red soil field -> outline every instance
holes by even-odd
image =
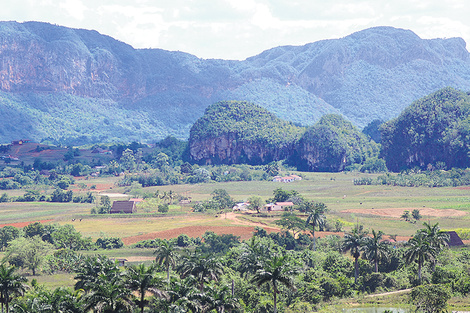
[[[189,226],[185,227],[151,233],[135,236],[130,237],[122,238],[123,244],[128,245],[133,244],[143,240],[154,239],[158,238],[161,239],[169,239],[178,237],[181,234],[185,234],[191,237],[200,237],[207,231],[211,231],[219,235],[224,234],[232,234],[236,236],[240,236],[242,240],[249,239],[253,234],[255,227],[251,226]],[[278,229],[267,227],[263,228],[269,233],[274,231],[278,231]]]
[[[50,220],[46,220],[32,221],[24,222],[14,223],[4,224],[0,224],[0,227],[9,226],[13,226],[18,228],[22,228],[30,224],[37,222],[44,223],[42,224],[47,223],[53,221],[51,218]]]

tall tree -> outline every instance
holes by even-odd
[[[170,278],[170,273],[171,267],[177,266],[176,265],[176,260],[177,256],[176,247],[172,244],[166,240],[162,240],[157,248],[154,252],[156,256],[156,262],[160,265],[164,264],[167,274],[167,278],[169,284]]]
[[[313,245],[314,251],[316,250],[316,246],[315,229],[317,226],[321,228],[323,227],[326,221],[326,218],[324,214],[327,210],[326,204],[322,203],[314,203],[314,204],[310,202],[311,203],[307,203],[307,211],[309,215],[307,218],[306,222],[306,226],[311,225],[312,227],[311,234],[312,232],[313,240]]]
[[[167,296],[166,292],[161,289],[162,285],[161,281],[155,277],[156,268],[154,264],[147,267],[142,263],[139,265],[132,265],[126,268],[125,272],[123,273],[124,285],[126,287],[132,291],[138,292],[140,298],[135,301],[137,305],[140,309],[142,313],[144,312],[144,308],[148,305],[148,301],[145,298],[146,293],[151,293],[160,297],[165,297]]]
[[[256,210],[258,214],[263,205],[263,201],[261,197],[257,196],[252,196],[248,198],[249,205],[249,209],[252,210]]]
[[[31,238],[21,237],[11,241],[6,251],[6,259],[11,263],[19,263],[21,267],[27,268],[31,270],[34,276],[36,275],[36,271],[42,263],[44,261],[44,257],[52,250],[52,245],[48,243],[43,241],[39,236],[35,236]]]
[[[97,255],[99,256],[91,256],[87,257],[80,262],[75,269],[76,275],[74,278],[76,282],[75,285],[75,290],[79,290],[81,289],[87,292],[92,290],[96,286],[107,282],[116,280],[119,275],[120,277],[120,271],[116,263],[107,258],[108,257]]]
[[[14,266],[7,266],[4,264],[0,264],[0,299],[1,301],[2,313],[4,312],[4,308],[6,308],[6,313],[9,313],[9,304],[15,295],[22,295],[26,289],[26,285],[24,284],[27,280],[25,277],[15,273],[16,269]]]
[[[425,228],[418,231],[420,233],[424,236],[424,238],[435,250],[436,255],[439,254],[442,249],[449,244],[450,237],[448,233],[441,230],[438,223],[432,225],[428,223],[424,222],[423,224]],[[432,265],[432,269],[434,272],[436,258],[431,258]]]
[[[131,291],[123,285],[123,282],[116,277],[112,280],[106,281],[101,281],[101,283],[94,286],[92,290],[91,290],[83,296],[83,302],[86,304],[84,308],[85,312],[92,310],[96,313],[133,313],[133,302],[131,299]]]
[[[212,255],[206,254],[202,254],[197,251],[193,252],[195,253],[189,255],[184,258],[181,265],[177,269],[181,275],[182,279],[191,275],[195,277],[199,285],[199,290],[202,292],[204,289],[204,283],[213,280],[217,281],[220,276],[223,272],[223,267],[219,260]]]
[[[238,299],[237,299],[232,296],[230,288],[226,285],[221,286],[214,288],[210,288],[209,292],[206,293],[205,302],[207,302],[206,309],[205,307],[205,312],[210,312],[215,309],[217,313],[231,312],[239,307],[238,303]]]
[[[11,226],[5,226],[1,228],[0,229],[0,251],[2,251],[7,247],[9,242],[19,237],[19,232],[18,228]]]
[[[217,203],[218,209],[222,210],[227,209],[231,209],[234,205],[234,200],[233,200],[225,189],[215,189],[211,194],[213,195],[212,200]]]
[[[425,222],[422,224],[426,227],[424,229],[420,229],[418,232],[423,235],[425,240],[429,242],[431,246],[437,250],[437,252],[441,251],[444,247],[448,245],[450,238],[448,233],[444,231],[440,230],[439,224],[437,223],[433,225]]]
[[[268,254],[268,249],[261,241],[257,236],[253,236],[248,242],[242,242],[242,251],[239,257],[240,269],[241,274],[253,274],[262,267],[262,262]]]
[[[280,220],[276,220],[274,223],[279,226],[288,230],[292,231],[294,237],[295,237],[297,233],[298,233],[306,228],[304,221],[299,217],[289,212],[284,212]]]
[[[430,260],[434,260],[437,253],[435,248],[431,245],[427,239],[422,233],[419,232],[409,240],[407,244],[407,248],[404,254],[406,262],[409,263],[416,261],[418,264],[418,278],[421,283],[422,277],[421,271],[423,265],[425,261]]]
[[[359,272],[358,265],[358,260],[360,256],[364,246],[366,238],[366,233],[361,230],[360,227],[354,227],[351,233],[346,233],[343,239],[342,246],[343,251],[350,251],[350,254],[353,256],[354,260],[355,269],[354,273],[355,277],[355,284],[357,283],[358,273]]]
[[[273,292],[274,308],[274,313],[277,313],[277,296],[280,292],[279,289],[279,285],[284,285],[291,289],[295,289],[293,278],[295,271],[290,265],[287,260],[286,256],[278,256],[276,255],[269,259],[264,262],[263,267],[256,272],[251,281],[260,286],[267,284],[271,287]]]
[[[389,256],[389,245],[388,241],[382,241],[383,233],[382,231],[375,232],[377,231],[372,230],[372,237],[364,237],[364,246],[363,248],[366,259],[370,260],[370,261],[374,262],[375,272],[378,273],[378,264],[379,260],[383,259],[387,259]]]

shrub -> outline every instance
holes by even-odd
[[[410,302],[416,306],[417,310],[421,310],[424,312],[434,313],[446,312],[447,305],[447,301],[451,298],[451,292],[448,286],[437,284],[439,285],[434,285],[425,285],[416,287],[412,289],[410,296]]]
[[[123,243],[121,239],[116,237],[109,237],[107,238],[98,238],[95,243],[98,248],[107,249],[118,249],[122,247],[123,245]]]
[[[163,213],[167,213],[169,210],[169,205],[165,203],[163,204],[158,205],[158,212]]]

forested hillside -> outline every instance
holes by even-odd
[[[250,101],[260,105],[281,118],[305,126],[311,126],[325,114],[341,114],[355,125],[361,127],[375,119],[388,120],[395,117],[414,100],[447,86],[470,91],[470,63],[464,40],[459,38],[422,40],[411,31],[386,27],[371,28],[340,39],[325,40],[301,46],[286,46],[274,48],[243,61],[217,60],[204,60],[183,52],[174,52],[157,49],[137,49],[92,30],[74,29],[38,22],[0,22],[0,114],[3,118],[0,134],[0,141],[5,142],[24,137],[39,141],[46,139],[51,143],[80,144],[101,141],[131,141],[154,142],[169,135],[187,140],[191,127],[209,105],[222,100]]]
[[[394,119],[383,125],[382,134],[383,154],[389,170],[396,171],[416,166],[423,168],[437,168],[468,167],[470,163],[469,153],[470,149],[470,98],[468,94],[451,88],[445,88],[416,101],[403,112],[398,118]]]
[[[330,172],[343,171],[345,167],[355,163],[360,164],[364,163],[367,159],[377,157],[379,152],[379,147],[375,142],[371,141],[362,133],[348,121],[346,121],[341,115],[324,115],[315,125],[307,130],[300,140],[298,151],[299,163],[298,165],[299,169],[309,171],[323,171]]]
[[[263,108],[255,104],[239,101],[222,101],[208,107],[204,115],[195,123],[191,129],[189,143],[189,151],[192,161],[205,164],[231,164],[236,163],[263,164],[288,158],[292,153],[294,148],[304,129],[282,120]]]

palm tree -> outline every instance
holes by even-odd
[[[310,211],[306,221],[306,226],[311,225],[312,227],[313,245],[314,250],[315,252],[316,248],[315,227],[319,226],[317,227],[323,228],[324,225],[326,221],[326,217],[324,215],[327,209],[326,205],[323,203],[317,203],[313,204],[310,202],[306,203],[307,211]]]
[[[149,303],[145,299],[145,295],[147,292],[151,293],[160,297],[167,297],[167,293],[158,288],[161,287],[161,281],[155,277],[156,268],[155,263],[147,268],[143,263],[139,265],[132,265],[126,268],[126,271],[123,273],[124,283],[125,286],[132,291],[137,291],[140,297],[141,298],[135,302],[140,307],[142,313],[144,312],[144,307]]]
[[[382,237],[384,233],[381,231],[377,232],[374,230],[372,230],[372,237],[364,237],[364,246],[363,248],[365,257],[369,260],[374,262],[375,268],[375,272],[378,273],[378,263],[380,259],[389,258],[389,245],[388,241],[382,241]]]
[[[408,246],[404,254],[406,262],[410,263],[417,260],[418,266],[418,278],[420,282],[422,278],[421,271],[423,265],[425,261],[430,260],[434,260],[436,253],[436,249],[426,240],[427,238],[421,233],[419,232],[409,240],[407,244]]]
[[[260,241],[258,237],[252,236],[249,242],[242,242],[242,251],[239,257],[240,269],[241,274],[249,274],[247,273],[253,274],[262,267],[262,263],[263,258],[267,256],[269,252],[267,248]]]
[[[167,308],[169,312],[200,312],[202,308],[200,303],[196,300],[199,296],[198,290],[194,287],[192,283],[188,283],[187,281],[176,281],[171,283],[172,285],[168,292],[169,296],[169,304]]]
[[[76,280],[75,286],[75,290],[79,290],[82,289],[86,292],[93,289],[97,285],[110,281],[115,280],[119,277],[120,271],[116,263],[106,257],[98,255],[99,256],[92,256],[84,258],[80,264],[77,264],[75,271],[77,275],[73,278]]]
[[[86,304],[83,311],[87,312],[91,309],[96,313],[117,313],[115,312],[129,313],[133,312],[133,304],[131,297],[130,290],[123,285],[121,281],[117,280],[113,280],[106,283],[97,284],[93,289],[83,296],[83,302]]]
[[[28,280],[23,276],[15,273],[16,269],[14,266],[7,266],[4,264],[0,264],[0,297],[1,303],[2,313],[4,312],[4,306],[6,309],[6,313],[10,312],[9,311],[9,304],[12,299],[15,295],[22,295],[26,289],[26,285],[24,283]]]
[[[205,254],[201,254],[196,251],[191,255],[187,256],[177,270],[181,274],[181,278],[185,278],[191,275],[195,277],[199,284],[199,289],[201,293],[204,288],[204,283],[213,280],[217,281],[220,275],[223,274],[223,267],[219,260],[211,255]]]
[[[426,227],[417,231],[423,235],[425,240],[429,242],[432,247],[436,250],[436,255],[439,254],[442,249],[449,244],[450,237],[447,232],[441,231],[438,223],[432,225],[425,222],[422,224]],[[436,259],[434,258],[431,260],[432,264],[432,271],[436,270],[435,269],[436,263]]]
[[[355,284],[357,283],[358,273],[358,260],[360,256],[364,246],[366,233],[360,230],[359,227],[355,227],[351,232],[344,235],[342,246],[343,251],[349,251],[353,257],[355,261]]]
[[[227,311],[230,312],[233,310],[238,308],[238,300],[232,296],[230,288],[225,285],[219,288],[210,288],[205,297],[207,304],[205,312],[210,312],[215,309],[217,313],[223,313]]]
[[[167,278],[169,284],[170,278],[170,270],[172,266],[176,266],[176,260],[177,256],[176,249],[174,245],[165,240],[163,240],[157,248],[154,253],[156,256],[156,262],[160,265],[164,265],[166,269],[167,273]]]
[[[279,285],[282,284],[291,289],[295,290],[294,282],[292,277],[296,273],[290,266],[287,260],[286,256],[279,257],[276,255],[271,258],[265,261],[263,267],[257,271],[251,281],[255,283],[259,286],[266,284],[270,285],[273,289],[274,307],[274,313],[277,313],[277,294],[279,294]]]

